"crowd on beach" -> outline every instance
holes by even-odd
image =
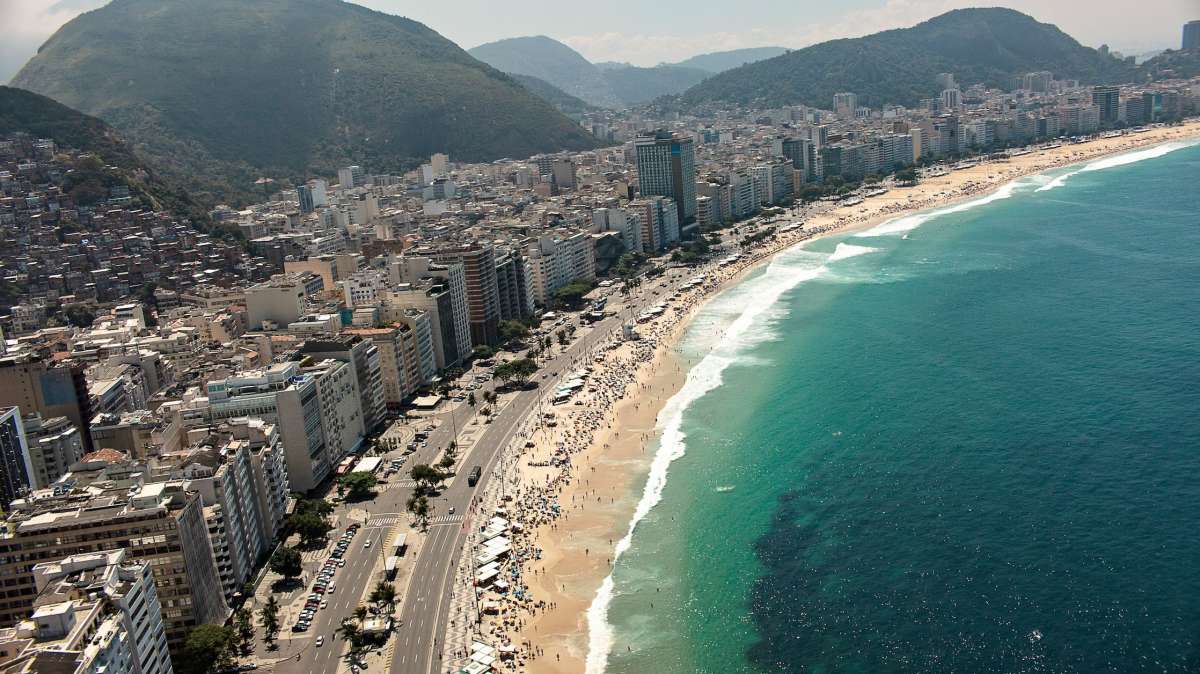
[[[481,527],[497,513],[510,521],[511,548],[499,587],[477,588],[474,583],[474,559],[480,531],[473,531],[463,553],[455,591],[467,597],[452,603],[460,609],[452,618],[443,656],[449,671],[459,671],[470,654],[467,647],[472,639],[516,648],[495,666],[521,672],[530,661],[547,656],[542,647],[532,642],[526,628],[531,618],[554,607],[552,602],[533,596],[526,575],[546,573],[538,564],[543,552],[538,543],[539,528],[556,529],[576,511],[583,511],[595,493],[569,493],[568,486],[579,483],[588,467],[580,468],[579,455],[594,446],[598,435],[607,431],[606,440],[620,440],[613,411],[619,401],[650,386],[647,381],[661,364],[659,356],[686,319],[708,296],[764,258],[801,241],[835,229],[839,225],[831,224],[779,233],[742,252],[738,262],[721,267],[711,262],[688,273],[705,275],[705,282],[664,301],[667,309],[660,317],[637,326],[638,340],[622,341],[618,330],[573,362],[572,367],[587,375],[585,388],[571,404],[540,408],[526,420],[503,453],[483,495],[476,502],[468,516]],[[651,296],[649,289],[633,292]],[[605,441],[598,449],[606,449],[611,445]]]
[[[522,673],[537,658],[561,659],[565,653],[550,651],[535,642],[527,626],[540,615],[557,607],[552,597],[534,597],[528,579],[540,576],[538,586],[557,587],[558,580],[544,578],[543,550],[539,545],[539,532],[560,527],[576,512],[584,510],[597,494],[585,488],[586,475],[596,470],[584,452],[602,452],[620,439],[615,412],[618,401],[647,390],[651,378],[689,316],[712,294],[775,253],[808,239],[844,229],[867,226],[907,212],[934,207],[987,192],[1018,177],[1144,145],[1136,136],[1099,148],[1084,146],[1015,164],[996,162],[981,165],[983,172],[976,180],[947,180],[941,190],[906,190],[906,200],[891,196],[855,209],[830,206],[802,213],[809,220],[800,228],[785,228],[740,252],[740,257],[733,264],[711,262],[693,269],[688,275],[704,274],[704,282],[671,298],[670,291],[663,294],[666,310],[660,316],[637,327],[641,339],[622,342],[619,329],[574,361],[572,368],[587,374],[586,387],[570,405],[541,406],[525,420],[509,446],[505,447],[484,493],[475,502],[467,521],[475,523],[461,558],[455,590],[456,599],[442,656],[448,672],[458,672],[467,664],[472,640],[499,646],[504,657],[493,665],[498,669]],[[501,582],[484,588],[475,586],[475,554],[483,526],[496,514],[510,521],[511,551],[502,568]],[[631,291],[649,300],[650,288]],[[644,432],[639,440],[644,443],[650,436]]]

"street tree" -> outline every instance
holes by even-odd
[[[394,585],[385,581],[380,581],[372,591],[369,597],[369,601],[374,604],[379,609],[386,609],[390,615],[394,609],[396,597],[396,589]]]
[[[422,529],[427,528],[429,518],[431,514],[432,508],[426,496],[413,494],[409,499],[406,505],[408,510],[416,519]]]
[[[271,557],[269,565],[271,570],[289,580],[296,578],[302,574],[302,561],[301,554],[296,549],[288,547],[280,547]]]
[[[222,625],[205,624],[193,628],[186,637],[183,650],[184,657],[180,659],[176,670],[183,674],[213,674],[217,671],[229,668],[233,662],[233,648],[235,639],[234,628]]]
[[[352,501],[359,501],[364,500],[372,496],[378,480],[374,474],[363,472],[352,472],[340,478],[338,483],[346,489],[346,499]]]
[[[280,628],[279,617],[279,604],[275,596],[271,595],[260,610],[260,625],[263,629],[264,633],[264,639],[267,643],[269,648],[273,650],[275,646],[275,642]]]
[[[235,648],[243,656],[249,656],[253,651],[254,631],[251,611],[244,606],[235,613],[234,620],[234,634]]]

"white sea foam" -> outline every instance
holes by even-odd
[[[715,306],[714,310],[721,311],[735,305],[743,308],[724,330],[721,337],[699,363],[691,369],[681,390],[668,401],[659,415],[657,427],[661,430],[659,447],[653,459],[647,481],[626,533],[615,546],[613,565],[629,549],[637,526],[661,500],[671,463],[686,453],[686,436],[682,429],[684,412],[695,402],[721,384],[723,373],[728,366],[742,360],[740,354],[747,348],[771,336],[768,326],[780,297],[799,284],[826,274],[825,266],[811,264],[811,253],[801,250],[777,257],[762,276],[742,283],[728,299],[728,306]],[[608,621],[608,611],[614,596],[614,581],[611,572],[603,581],[587,612],[589,634],[586,674],[601,674],[605,671],[613,640],[613,627]],[[719,297],[713,304],[726,304]]]
[[[1035,190],[1035,192],[1042,192],[1051,190],[1063,186],[1069,178],[1079,172],[1078,170],[1074,171],[1071,171],[1055,177],[1046,184]]]
[[[931,219],[948,214],[963,212],[1003,199],[1010,197],[1021,183],[1014,181],[1006,184],[980,198],[931,211],[918,213],[886,221],[868,230],[858,233],[855,237],[872,237],[902,234],[915,229]]]
[[[1198,141],[1194,141],[1170,142],[1131,152],[1104,158],[1088,164],[1082,168],[1080,172],[1088,172],[1106,169],[1138,162],[1163,156],[1173,151],[1195,145]]]
[[[827,262],[833,262],[879,251],[879,249],[865,246],[860,246],[844,243],[839,243],[832,254],[827,260]]]
[[[1070,177],[1082,172],[1092,172],[1126,165],[1160,157],[1176,150],[1192,146],[1199,141],[1170,142],[1126,153],[1104,158],[1087,164],[1081,168],[1059,175],[1045,185],[1037,189],[1036,192],[1048,191],[1063,186]]]

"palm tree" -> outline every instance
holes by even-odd
[[[260,611],[260,624],[264,631],[264,638],[268,644],[268,648],[273,650],[274,644],[280,627],[278,619],[279,604],[275,596],[271,595],[266,603]]]
[[[349,644],[351,652],[357,651],[361,648],[363,637],[362,632],[358,624],[351,620],[345,619],[335,632],[341,639]]]
[[[355,618],[360,624],[366,620],[369,614],[368,610],[365,606],[359,605],[361,606],[357,606],[353,614]]]
[[[396,596],[396,590],[393,584],[381,580],[375,587],[370,595],[369,600],[379,608],[387,608],[389,615],[394,608]]]

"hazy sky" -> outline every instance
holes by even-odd
[[[598,2],[499,2],[495,0],[457,0],[450,2],[399,0],[357,0],[361,5],[419,20],[465,48],[505,37],[545,34],[567,43],[593,61],[618,60],[643,65],[679,60],[699,53],[754,46],[800,47],[831,38],[863,35],[883,29],[908,26],[948,10],[964,6],[1003,5],[1029,13],[1042,21],[1053,23],[1089,47],[1104,43],[1127,52],[1179,46],[1182,23],[1200,17],[1200,0],[958,0],[650,0],[602,0]],[[106,4],[107,0],[0,0],[0,83],[8,80],[55,29],[78,13]]]

